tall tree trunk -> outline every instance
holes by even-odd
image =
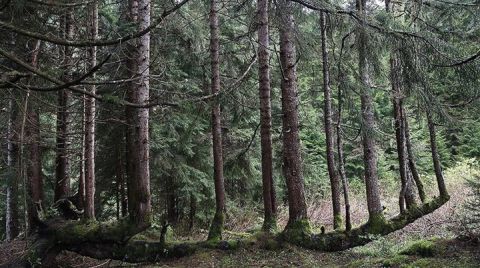
[[[220,105],[217,99],[215,99],[212,108],[212,131],[213,147],[214,169],[214,179],[216,203],[216,212],[210,227],[208,238],[209,240],[220,239],[221,240],[224,222],[225,200],[225,190],[224,185],[223,162],[222,136],[221,121],[221,116]],[[210,25],[210,46],[211,68],[211,94],[217,94],[220,90],[220,74],[219,51],[219,23],[216,0],[211,0],[209,21]]]
[[[401,190],[399,196],[399,204],[400,212],[404,213],[406,209],[415,206],[415,198],[413,190],[413,183],[410,176],[408,176],[408,163],[405,132],[404,117],[404,110],[403,106],[404,98],[404,93],[402,89],[402,71],[401,60],[398,54],[398,46],[395,44],[390,53],[390,74],[394,121],[397,150],[401,183]],[[393,5],[389,5],[389,1],[386,1],[386,8],[387,12],[393,13],[394,9]]]
[[[269,20],[268,16],[269,4],[269,0],[257,0],[258,24],[259,24],[258,35],[258,40],[259,44],[258,48],[259,70],[259,93],[260,97],[261,143],[262,167],[262,180],[263,190],[264,212],[264,221],[262,229],[268,231],[276,228],[276,202],[273,178],[272,150],[271,117],[271,101],[270,72],[269,61],[270,57],[269,52]]]
[[[408,121],[408,117],[406,112],[405,109],[403,113],[404,115],[405,136],[408,158],[408,162],[409,170],[412,176],[418,191],[421,202],[424,203],[426,202],[426,196],[423,184],[420,177],[416,166],[415,157],[413,153],[413,150],[411,142],[409,126]]]
[[[339,84],[338,91],[338,116],[336,128],[337,140],[338,164],[338,171],[341,179],[343,191],[343,195],[345,204],[345,221],[346,219],[345,225],[346,231],[350,231],[352,227],[351,220],[350,210],[349,193],[349,188],[348,181],[345,170],[344,157],[343,147],[342,128],[341,126],[342,122],[343,97],[341,87]],[[339,66],[339,77],[343,78],[343,74]]]
[[[127,159],[128,181],[128,207],[130,220],[136,224],[140,228],[145,228],[150,225],[151,209],[150,179],[149,160],[149,108],[139,108],[127,107],[127,147],[128,155]],[[149,75],[150,53],[150,34],[148,33],[137,39],[134,45],[130,47],[130,68],[133,77],[138,78],[131,82],[127,92],[127,98],[131,103],[143,104],[147,102],[149,98]],[[130,20],[137,25],[137,30],[142,31],[150,25],[151,0],[130,0],[129,4],[130,12]]]
[[[367,52],[369,48],[368,41],[368,36],[366,32],[366,0],[357,0],[357,7],[359,15],[362,21],[357,30],[358,34],[357,39],[358,44],[359,70],[361,82],[361,106],[362,128],[362,140],[364,156],[365,181],[366,187],[367,204],[369,215],[369,222],[373,224],[378,221],[383,221],[384,217],[382,211],[383,210],[380,198],[380,194],[378,180],[376,146],[374,136],[375,123],[373,102],[372,95],[372,89],[370,85],[369,63],[367,56]]]
[[[17,151],[17,147],[15,143],[15,127],[18,114],[18,110],[14,101],[13,97],[12,95],[8,102],[9,110],[9,117],[7,125],[7,165],[8,169],[6,203],[6,240],[10,241],[17,237],[19,233],[18,204],[18,183],[15,166]]]
[[[308,227],[301,223],[308,222],[307,209],[305,199],[301,152],[301,145],[299,135],[299,115],[298,108],[299,104],[297,84],[296,63],[296,54],[294,40],[294,18],[292,14],[292,6],[290,1],[282,0],[278,0],[278,9],[280,37],[280,56],[282,75],[281,87],[282,99],[283,126],[282,130],[283,134],[283,169],[288,192],[289,218],[286,231],[300,227]]]
[[[81,147],[80,154],[79,175],[77,195],[78,196],[77,205],[78,208],[83,210],[85,205],[85,150],[86,152],[85,145],[86,135],[82,135]],[[86,122],[85,124],[86,118],[86,100],[87,96],[84,95],[82,98],[82,133],[85,133],[86,127],[85,129]]]
[[[70,91],[66,89],[58,91],[57,131],[56,138],[57,147],[56,166],[56,181],[55,186],[54,201],[67,197],[70,193],[70,183],[69,142],[70,114],[69,110],[70,102]],[[64,46],[63,67],[66,70],[64,74],[64,80],[70,80],[72,75],[73,55],[73,47]],[[70,7],[66,12],[63,25],[65,32],[65,39],[72,40],[74,36],[73,15],[73,11]]]
[[[434,122],[432,116],[431,111],[427,109],[426,113],[427,117],[427,122],[429,131],[432,159],[438,187],[441,198],[449,198],[448,192],[446,188],[439,156],[436,141],[436,132]]]
[[[94,205],[95,189],[95,107],[95,98],[86,95],[85,102],[85,159],[85,211],[84,216],[89,219],[95,219],[95,209]],[[98,37],[98,4],[96,0],[89,5],[89,36],[91,40],[96,40]],[[93,68],[97,63],[97,50],[95,46],[88,48],[89,60],[89,68]],[[89,90],[91,93],[95,93],[96,89],[95,85],[91,85]],[[95,79],[95,73],[91,76]]]
[[[41,161],[40,138],[40,122],[38,105],[33,102],[27,106],[27,113],[26,130],[25,134],[27,142],[28,151],[27,156],[27,170],[28,184],[27,188],[28,192],[27,205],[28,205],[27,212],[29,231],[32,231],[36,226],[37,210],[42,210],[43,205],[42,202],[44,197],[43,190],[42,165]],[[40,49],[41,41],[38,39],[32,51],[31,66],[37,67],[38,63],[38,56]],[[29,94],[35,94],[35,92],[29,92]]]
[[[333,225],[335,230],[342,226],[342,222],[340,198],[340,182],[335,169],[336,169],[334,153],[335,150],[334,145],[334,132],[332,124],[332,106],[330,82],[329,63],[327,45],[327,37],[326,12],[320,12],[320,22],[321,38],[322,50],[323,72],[324,107],[324,124],[326,139],[326,150],[327,164],[330,181],[332,197],[333,217]]]

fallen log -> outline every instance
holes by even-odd
[[[386,235],[402,228],[416,220],[436,210],[449,200],[449,196],[437,198],[418,207],[413,208],[389,220],[384,220],[376,222],[369,222],[350,231],[337,231],[329,233],[313,234],[309,231],[308,222],[304,226],[300,225],[298,229],[290,228],[288,232],[284,232],[277,235],[268,235],[262,234],[244,238],[228,240],[180,242],[144,241],[133,240],[132,237],[147,228],[146,226],[138,226],[126,219],[110,223],[101,223],[93,221],[77,221],[58,219],[43,222],[45,227],[39,229],[29,250],[22,258],[11,263],[6,267],[28,267],[41,265],[45,267],[49,267],[56,254],[62,250],[69,250],[87,256],[99,259],[115,259],[133,263],[152,262],[167,258],[178,258],[194,254],[198,249],[211,249],[232,250],[253,245],[257,243],[276,244],[265,248],[276,248],[283,243],[291,243],[301,247],[323,251],[339,251],[366,244],[374,240],[376,236]]]
[[[376,236],[383,236],[403,228],[407,225],[439,208],[449,200],[449,196],[435,198],[431,201],[420,206],[411,208],[404,213],[397,216],[389,220],[380,220],[373,222],[368,222],[361,226],[350,231],[338,231],[322,234],[312,234],[306,226],[299,223],[297,231],[290,229],[288,233],[281,233],[282,240],[283,240],[301,247],[323,251],[340,251],[359,246],[364,245],[374,240]]]

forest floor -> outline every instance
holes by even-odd
[[[457,238],[462,226],[461,216],[463,203],[468,195],[468,190],[464,182],[472,174],[465,173],[463,168],[446,173],[447,185],[451,192],[451,199],[443,206],[432,213],[421,218],[402,229],[383,237],[379,237],[374,241],[366,245],[340,252],[323,252],[313,251],[290,245],[286,245],[276,250],[266,250],[256,245],[229,251],[215,250],[198,250],[194,255],[177,259],[164,260],[154,264],[133,264],[111,260],[98,260],[82,256],[71,252],[64,251],[55,259],[60,267],[187,267],[191,268],[202,267],[436,267],[480,267],[480,243]],[[324,225],[329,229],[328,223],[328,216],[331,212],[328,208],[328,201],[322,201],[310,205],[309,213],[314,229]],[[21,240],[17,240],[11,243],[0,244],[0,267],[9,260],[25,251],[25,243]],[[237,217],[236,224],[227,222],[227,228],[233,231],[227,233],[230,238],[240,235],[247,230],[257,224],[258,219],[248,214],[245,218]],[[366,216],[363,201],[354,199],[352,203],[352,214],[355,224],[364,221]],[[388,216],[395,214],[396,198],[392,195],[391,199],[385,199]],[[175,237],[176,240],[189,239],[205,239],[206,230],[201,230],[188,237]],[[286,215],[285,212],[279,214],[280,227],[285,223]],[[429,195],[433,196],[434,188]]]

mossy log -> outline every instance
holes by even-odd
[[[439,208],[449,200],[449,196],[439,197],[421,206],[412,208],[404,213],[386,221],[383,217],[378,217],[378,220],[372,221],[350,231],[339,231],[323,234],[309,234],[307,229],[301,225],[302,231],[295,232],[289,229],[288,233],[282,235],[284,240],[299,246],[311,249],[325,251],[339,251],[348,249],[354,247],[364,245],[375,239],[375,236],[382,236],[403,228],[407,225]]]
[[[140,241],[132,239],[134,235],[146,229],[146,226],[139,226],[130,222],[126,219],[111,223],[101,223],[93,221],[76,221],[57,219],[44,222],[44,227],[39,229],[28,251],[22,258],[11,263],[9,267],[28,267],[41,265],[48,267],[55,256],[60,250],[69,250],[87,256],[99,259],[113,259],[131,262],[153,262],[167,258],[176,258],[191,255],[199,249],[210,249],[233,250],[259,243],[265,243],[265,248],[270,249],[278,248],[283,242],[292,243],[305,248],[324,251],[339,251],[365,244],[372,241],[377,235],[385,235],[400,229],[419,218],[432,212],[450,200],[448,196],[435,199],[418,207],[412,208],[403,214],[386,221],[383,216],[378,218],[350,231],[338,231],[322,234],[312,234],[308,222],[304,220],[290,224],[283,233],[276,236],[272,234],[263,232],[247,237],[231,240],[212,240],[196,242],[183,242],[179,243]]]

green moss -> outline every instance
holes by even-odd
[[[264,221],[262,228],[262,230],[266,232],[270,232],[272,233],[276,232],[277,228],[277,222],[275,217],[270,217],[272,218],[265,218]]]
[[[217,211],[211,224],[209,232],[208,239],[210,241],[218,241],[222,239],[222,234],[224,226],[224,216],[223,212],[219,211]]]
[[[368,221],[366,225],[367,231],[368,233],[373,234],[382,234],[387,231],[390,227],[383,214],[384,213],[378,213],[370,216]]]
[[[428,268],[433,266],[432,260],[428,259],[420,259],[408,264],[400,266],[403,268]],[[442,267],[441,265],[440,267]]]
[[[382,261],[382,267],[398,267],[398,266],[407,262],[408,262],[408,257],[403,255],[396,255],[390,258],[387,258]]]
[[[310,241],[312,233],[310,224],[308,220],[309,219],[299,219],[301,220],[289,221],[289,222],[285,228],[285,229],[282,234],[282,239],[288,242],[290,242],[296,244],[302,245],[306,242]]]
[[[342,228],[343,224],[343,218],[341,214],[337,214],[335,215],[334,216],[334,222],[333,220],[334,225],[334,229],[336,230]]]
[[[416,241],[408,247],[400,252],[400,254],[405,255],[415,255],[425,257],[432,257],[438,254],[441,250],[438,249],[434,241],[428,240],[419,240],[417,241]]]

